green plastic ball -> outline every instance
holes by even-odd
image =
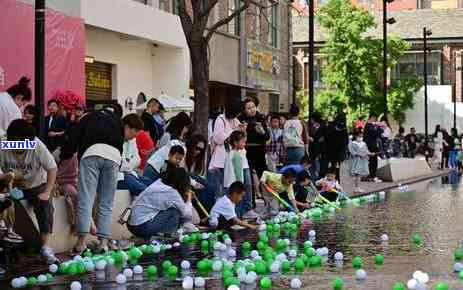
[[[375,255],[375,264],[378,265],[382,265],[384,262],[384,256],[380,254],[376,254],[378,255]]]
[[[318,256],[312,256],[309,261],[309,266],[312,267],[317,267],[321,266],[322,260],[322,258],[321,257],[317,255]]]
[[[251,244],[248,242],[244,242],[242,245],[242,250],[245,251],[250,251],[251,249]]]
[[[68,268],[67,270],[67,274],[72,275],[76,275],[78,272],[77,268],[77,264],[76,263],[72,263]]]
[[[258,251],[262,251],[265,250],[266,246],[264,242],[260,241],[259,241],[256,246],[256,247]]]
[[[302,253],[301,258],[306,266],[309,266],[310,259],[304,254],[303,255]]]
[[[83,256],[84,254],[84,257],[90,257],[88,258],[92,257],[92,252],[88,249],[84,252]]]
[[[281,270],[283,274],[284,274],[289,272],[291,268],[291,263],[288,261],[286,260],[281,263]]]
[[[463,270],[459,272],[459,277],[462,281],[463,280]]]
[[[46,274],[47,280],[48,281],[52,281],[53,279],[53,275],[49,273]]]
[[[363,265],[362,258],[358,256],[357,256],[353,259],[352,263],[353,267],[357,269],[362,268],[362,263]]]
[[[77,274],[82,274],[86,273],[86,269],[84,264],[82,262],[78,262],[76,266]]]
[[[188,235],[184,235],[181,240],[181,242],[186,243],[186,244],[190,243],[190,236]]]
[[[148,267],[146,271],[148,276],[156,276],[158,272],[157,267],[155,265],[152,265],[148,266]]]
[[[436,284],[435,289],[436,290],[448,290],[449,288],[448,289],[448,284],[443,282],[440,282]]]
[[[203,240],[201,243],[201,248],[206,249],[210,248],[209,247],[209,242],[207,240]]]
[[[197,266],[197,270],[202,274],[207,272],[208,266],[206,261],[204,260],[202,260],[198,262]]]
[[[276,243],[276,247],[278,251],[284,251],[286,248],[286,244],[284,240],[280,239],[278,239]]]
[[[457,261],[461,261],[463,258],[463,250],[461,249],[456,249],[454,252],[454,260]]]
[[[29,277],[27,281],[27,286],[31,287],[35,287],[33,286],[37,285],[38,282],[36,277]]]
[[[148,245],[145,250],[145,253],[148,254],[154,254],[155,250],[155,246],[153,245]]]
[[[264,236],[264,235],[260,237],[259,241],[264,242],[262,243],[267,244],[269,243],[269,239],[267,235]]]
[[[405,284],[404,284],[400,282],[396,282],[393,287],[393,290],[405,290],[406,288]]]
[[[315,256],[316,252],[314,248],[310,247],[305,249],[304,248],[304,252],[306,256],[310,258],[311,257]]]
[[[240,280],[238,278],[234,277],[228,277],[224,282],[224,286],[227,288],[232,285],[240,286]]]
[[[333,290],[341,290],[344,284],[343,280],[341,278],[337,278],[333,281],[332,286]]]
[[[171,278],[175,278],[177,276],[178,272],[178,267],[173,265],[169,267],[167,272],[169,277]]]
[[[299,273],[303,271],[305,266],[305,264],[302,258],[298,258],[295,260],[295,264],[294,264],[296,272],[300,272]]]
[[[267,266],[263,261],[260,261],[256,262],[256,273],[259,275],[265,275],[267,271]]]
[[[225,270],[223,270],[222,273],[222,278],[224,281],[231,277],[233,277],[233,272],[231,270],[227,269]]]
[[[166,260],[162,262],[162,267],[164,271],[167,271],[172,265],[171,261],[167,260]]]
[[[62,263],[61,265],[60,263],[59,269],[59,273],[64,274],[68,273],[68,271],[69,265],[64,263]]]
[[[256,271],[256,267],[254,263],[251,263],[247,264],[245,268],[247,272],[252,272],[250,271],[254,272]]]
[[[293,223],[290,225],[290,231],[294,233],[295,232],[299,229],[298,228],[297,224]]]
[[[421,245],[422,243],[422,238],[421,236],[417,234],[413,234],[412,239],[413,243],[416,245]]]
[[[262,288],[267,289],[271,287],[272,283],[271,279],[267,277],[265,277],[261,279],[259,284],[260,284],[261,289]]]
[[[122,264],[123,262],[123,255],[121,251],[119,251],[111,255],[113,258],[116,264]]]

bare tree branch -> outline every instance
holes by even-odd
[[[214,8],[218,2],[218,0],[209,0],[208,6],[207,8],[201,16],[201,17],[205,17],[209,18],[209,15],[212,10],[213,8],[214,10]]]
[[[240,7],[227,17],[222,19],[218,21],[208,29],[208,32],[206,36],[206,40],[208,43],[212,36],[217,30],[219,28],[227,24],[231,21],[236,17],[237,17],[244,11],[248,8],[251,2],[250,0],[245,0],[243,6]]]

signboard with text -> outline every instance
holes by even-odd
[[[253,40],[247,40],[247,86],[257,89],[280,91],[278,76],[280,72],[279,63],[278,51],[262,45]]]

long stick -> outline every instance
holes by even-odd
[[[265,184],[263,184],[265,189],[270,193],[281,203],[289,209],[295,212],[298,212],[295,209],[284,200],[275,192],[273,190],[271,187]]]
[[[335,208],[339,209],[339,206],[332,202],[327,199],[320,194],[318,194],[318,197],[320,197],[320,199],[326,203],[327,203],[332,206],[337,207]]]
[[[350,200],[352,199],[348,197],[345,193],[338,191],[333,188],[333,189],[330,190],[334,192],[336,193],[337,193],[337,194],[342,196],[348,200]]]
[[[210,217],[209,214],[205,208],[199,200],[194,192],[192,190],[192,194],[201,210],[208,218]]]

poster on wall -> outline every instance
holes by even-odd
[[[84,69],[85,47],[85,28],[83,18],[70,17],[47,8],[46,15],[45,95],[45,102],[54,97],[59,90],[70,90],[79,95],[85,96],[85,73]],[[30,5],[14,0],[0,0],[0,34],[2,38],[2,44],[0,48],[0,91],[4,91],[9,87],[17,82],[22,75],[30,78],[32,91],[34,87],[34,7]]]
[[[280,91],[279,79],[277,78],[280,72],[278,53],[252,40],[248,40],[247,45],[247,85],[256,89]]]

